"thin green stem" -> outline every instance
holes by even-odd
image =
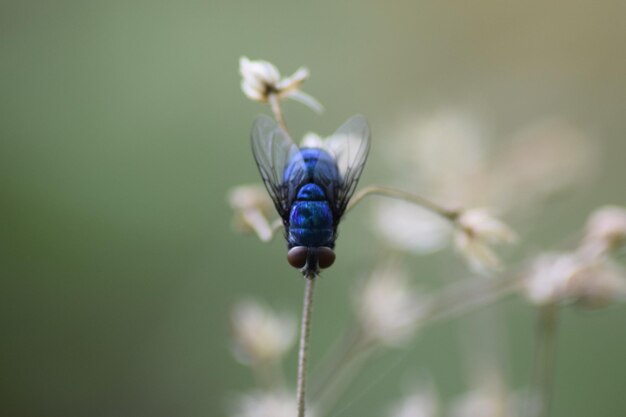
[[[305,417],[306,378],[308,348],[312,315],[313,300],[314,288],[316,276],[312,274],[305,277],[306,284],[304,294],[300,338],[300,342],[298,362],[297,387],[297,400],[298,408],[297,417]]]
[[[552,303],[547,305],[540,307],[537,321],[536,330],[535,352],[533,362],[533,370],[531,384],[531,394],[528,406],[528,417],[548,417],[552,399],[555,370],[556,348],[556,338],[558,326],[558,321],[559,305]]]
[[[281,110],[279,97],[273,93],[268,94],[268,101],[270,105],[271,109],[274,114],[276,120],[282,129],[288,134],[288,130]]]
[[[404,200],[416,204],[436,213],[445,218],[451,221],[456,221],[461,212],[459,209],[447,209],[421,196],[397,189],[373,185],[364,188],[355,194],[348,205],[347,210],[350,210],[359,203],[366,197],[370,195],[379,195]]]
[[[357,323],[346,326],[348,331],[343,333],[343,337],[339,339],[321,361],[321,365],[317,368],[315,373],[312,378],[313,383],[310,392],[311,398],[316,399],[325,389],[334,377],[342,368],[354,355],[362,344],[364,337],[361,327]]]
[[[482,278],[450,285],[442,290],[426,304],[423,313],[416,324],[420,328],[457,317],[461,316],[495,302],[517,290],[522,276],[518,274],[486,280]],[[320,410],[328,410],[343,393],[348,384],[349,377],[356,375],[365,358],[379,345],[373,340],[368,338],[360,329],[352,335],[344,338],[335,353],[327,355],[327,363],[320,365],[323,370],[330,369],[330,376],[325,372],[321,373],[322,380],[316,380],[314,386],[314,397]]]

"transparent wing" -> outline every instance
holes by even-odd
[[[304,171],[301,167],[303,163],[299,150],[284,130],[279,127],[274,120],[267,116],[261,115],[255,119],[252,127],[251,138],[252,151],[262,178],[280,216],[284,219],[289,215],[289,211],[294,197],[295,189],[294,185],[300,181]],[[289,163],[292,168],[289,177],[285,179],[285,169]]]
[[[341,178],[340,184],[335,191],[335,207],[339,218],[343,213],[348,203],[354,192],[366,161],[370,145],[370,131],[368,123],[365,117],[361,115],[357,115],[352,117],[341,126],[332,136],[327,139],[326,146],[336,160]]]

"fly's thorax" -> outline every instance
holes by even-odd
[[[317,178],[322,177],[331,181],[335,182],[340,180],[340,176],[336,161],[326,150],[319,148],[301,148],[299,153],[293,154],[289,159],[285,167],[283,175],[283,182],[289,182],[292,178],[302,177],[305,182],[315,182]]]

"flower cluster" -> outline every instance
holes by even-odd
[[[584,237],[578,248],[570,252],[550,253],[543,254],[536,258],[529,269],[525,281],[526,296],[535,304],[545,304],[567,302],[575,302],[588,307],[600,307],[612,302],[626,299],[626,272],[615,262],[611,259],[611,254],[620,249],[626,240],[626,209],[613,206],[601,208],[592,213],[588,221]]]
[[[470,116],[448,110],[410,124],[398,133],[402,140],[388,147],[392,170],[399,169],[396,181],[412,192],[372,186],[355,195],[378,194],[396,198],[377,202],[372,224],[385,250],[394,253],[394,261],[377,265],[353,293],[353,327],[344,332],[318,368],[325,369],[312,384],[315,388],[310,396],[318,415],[324,416],[364,363],[371,353],[408,344],[423,326],[492,302],[509,293],[522,294],[538,312],[556,312],[562,306],[572,304],[587,307],[601,307],[617,301],[626,301],[626,273],[614,256],[626,246],[626,208],[615,206],[600,207],[590,215],[578,244],[569,251],[547,251],[521,264],[521,268],[506,268],[494,248],[519,241],[517,233],[500,218],[523,219],[547,204],[549,197],[588,180],[595,170],[597,151],[583,132],[560,120],[543,120],[521,129],[499,148],[488,148],[485,132]],[[239,362],[250,367],[265,388],[240,396],[232,415],[236,417],[294,415],[294,410],[301,405],[286,388],[281,362],[294,345],[296,322],[292,315],[278,314],[257,301],[245,300],[236,305],[232,313],[233,353]],[[507,387],[497,366],[487,365],[488,371],[468,391],[446,405],[440,400],[432,383],[418,385],[386,412],[390,417],[435,417],[443,414],[453,417],[519,417],[521,396]],[[299,90],[310,73],[302,67],[289,77],[282,77],[273,63],[240,58],[241,88],[250,100],[270,104],[279,125],[286,130],[279,103],[287,99],[298,100],[317,112],[323,108],[316,100]],[[482,275],[426,293],[415,289],[411,273],[401,262],[397,252],[426,254],[451,245],[466,259],[472,272]],[[235,187],[228,196],[238,230],[255,233],[262,241],[269,241],[281,223],[269,221],[274,211],[270,198],[260,184]],[[550,364],[541,363],[550,357],[549,329],[540,313],[539,324],[546,334],[537,334],[535,365],[542,372],[550,373]],[[546,414],[546,400],[537,386],[550,375],[539,375],[538,381],[531,381],[532,395],[525,395],[525,408]],[[306,134],[301,146],[327,149],[331,154],[338,138]],[[410,192],[427,193],[432,200]],[[432,201],[445,202],[447,209]],[[315,415],[308,406],[306,416]]]

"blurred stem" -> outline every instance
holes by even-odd
[[[344,332],[342,337],[335,343],[322,360],[321,364],[313,377],[313,381],[310,393],[312,398],[315,399],[319,396],[335,375],[358,350],[362,343],[363,335],[360,325],[354,324],[347,326],[348,331]]]
[[[552,398],[555,369],[556,349],[556,339],[558,324],[558,320],[559,306],[554,303],[539,307],[539,314],[537,319],[535,349],[533,364],[533,370],[531,384],[531,394],[528,406],[528,415],[531,417],[548,417]]]
[[[282,112],[280,105],[280,101],[277,95],[271,92],[268,96],[268,100],[272,111],[274,114],[276,120],[282,129],[288,134],[288,131]]]
[[[404,200],[421,206],[453,222],[459,217],[461,211],[459,209],[453,210],[445,208],[421,196],[397,189],[373,185],[364,188],[354,195],[347,207],[347,211],[350,210],[365,198],[370,195],[379,195]]]
[[[370,340],[361,339],[362,345],[353,351],[340,366],[338,370],[331,379],[328,380],[326,385],[323,386],[316,401],[316,414],[323,416],[333,409],[342,395],[350,385],[367,358],[376,352],[376,348],[381,346]]]
[[[488,279],[482,278],[475,278],[467,282],[452,284],[440,291],[440,293],[431,300],[424,313],[418,321],[420,326],[432,324],[437,321],[455,318],[466,314],[472,311],[486,306],[495,302],[518,289],[520,282],[522,278],[521,274],[512,274],[511,276]]]
[[[423,313],[417,321],[416,326],[422,328],[437,322],[458,317],[495,302],[518,289],[522,274],[513,274],[509,276],[490,279],[476,278],[470,281],[450,285],[431,298],[425,305]],[[331,353],[327,354],[325,361],[321,366],[321,379],[316,379],[313,393],[313,397],[316,401],[321,416],[333,406],[347,388],[350,377],[354,377],[363,363],[365,358],[381,345],[373,340],[369,339],[358,324],[353,324],[350,328],[357,328],[354,332],[348,333]]]
[[[298,363],[297,386],[297,400],[298,408],[297,417],[305,417],[306,376],[307,358],[312,312],[314,288],[316,278],[315,274],[310,274],[305,277],[306,284],[304,294],[300,338],[300,342]]]

